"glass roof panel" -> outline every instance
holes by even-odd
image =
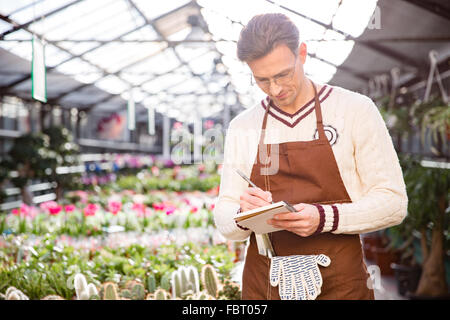
[[[31,61],[32,55],[32,44],[31,40],[32,38],[31,34],[21,29],[13,33],[11,33],[5,36],[5,40],[22,39],[30,39],[30,41],[0,41],[0,46],[5,49],[20,57],[29,61]]]
[[[183,61],[189,61],[196,58],[201,56],[208,52],[209,52],[210,48],[202,44],[197,44],[188,43],[184,44],[180,44],[175,47],[176,52],[177,52]]]
[[[175,68],[180,65],[180,62],[173,52],[172,48],[167,48],[167,49],[156,55],[133,67],[133,69],[138,69],[141,71],[147,71],[152,73],[161,74],[169,71]]]
[[[163,91],[173,86],[180,84],[184,82],[189,81],[191,76],[186,74],[176,74],[170,73],[156,78],[146,83],[142,86],[144,90],[148,92],[149,93],[159,93],[157,92]]]
[[[333,27],[350,34],[354,37],[360,36],[367,26],[373,13],[375,9],[377,4],[377,0],[369,0],[365,1],[355,0],[345,0],[339,8],[333,20]]]
[[[339,6],[339,0],[315,0],[313,4],[309,1],[287,0],[276,0],[275,2],[301,14],[327,24],[331,22],[332,18]]]
[[[59,12],[45,19],[36,21],[30,25],[30,29],[36,32],[43,33],[48,40],[64,40],[68,37],[72,38],[73,34],[80,30],[93,27],[97,23],[96,14],[104,8],[116,0],[99,0],[97,1],[82,1]]]
[[[150,40],[154,40],[158,39],[158,35],[154,29],[149,25],[145,25],[137,30],[130,33],[122,37],[122,39],[127,40],[134,40],[141,41]]]
[[[71,56],[70,54],[59,49],[52,45],[47,45],[45,48],[45,63],[47,67],[52,67],[70,58]]]
[[[2,20],[0,20],[0,33],[2,33],[13,28],[13,25],[10,24]]]
[[[111,73],[114,73],[124,67],[140,60],[146,56],[150,56],[161,50],[162,45],[159,43],[128,43],[112,42],[103,46],[98,49],[88,53],[84,57],[93,63],[100,66],[104,69]]]
[[[334,64],[339,65],[343,63],[351,51],[354,45],[354,41],[338,41],[345,38],[344,36],[332,30],[327,30],[324,39],[330,41],[321,41],[317,46],[317,56]]]
[[[191,60],[190,59],[189,65],[192,71],[197,74],[202,74],[213,71],[214,65],[214,59],[218,57],[217,53],[212,51],[210,51],[210,52],[198,58]]]
[[[122,80],[116,76],[112,75],[109,75],[105,77],[96,82],[95,85],[99,88],[105,91],[113,94],[117,94],[122,93],[126,90],[129,89],[130,86]]]
[[[134,2],[137,6],[145,15],[149,19],[153,19],[158,17],[175,9],[188,3],[191,0],[181,0],[159,1],[137,0],[134,0]]]
[[[74,59],[60,65],[56,69],[61,72],[73,76],[77,80],[84,83],[91,83],[99,79],[103,76],[102,72],[93,66],[85,62],[78,58]]]
[[[326,83],[332,78],[335,73],[337,69],[333,66],[314,58],[308,58],[304,66],[305,71],[308,76],[314,81],[321,83]]]
[[[205,92],[204,87],[204,83],[201,79],[197,77],[192,77],[194,78],[189,79],[189,81],[185,81],[169,89],[168,88],[168,93],[182,94],[185,93],[196,93]]]
[[[3,8],[5,5],[7,9],[17,9],[24,6],[24,9],[13,13],[10,17],[13,20],[21,24],[26,23],[33,20],[38,20],[42,16],[44,16],[52,11],[65,5],[73,1],[74,0],[45,1],[37,2],[35,6],[26,6],[30,4],[30,1],[16,0],[12,1],[8,0],[2,0],[1,3],[1,11],[3,14]]]
[[[0,0],[0,13],[6,16],[8,16],[22,10],[30,5],[30,1],[28,0],[18,0],[14,1],[4,0]],[[36,5],[40,2],[45,1],[43,0],[39,0],[35,1]]]

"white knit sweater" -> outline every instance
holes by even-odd
[[[368,97],[336,86],[319,85],[318,92],[321,103],[324,128],[330,142],[344,184],[353,203],[333,204],[338,210],[338,225],[335,234],[356,234],[374,231],[401,223],[407,213],[407,194],[399,161],[387,128],[375,104]],[[239,197],[249,185],[234,170],[239,169],[249,177],[257,154],[258,143],[265,111],[265,101],[242,112],[231,121],[226,136],[219,195],[214,210],[215,223],[220,232],[229,240],[245,240],[252,231],[246,231],[237,227],[233,219],[240,206]],[[313,101],[309,101],[294,115],[285,114],[280,108],[270,107],[264,143],[268,144],[292,141],[306,141],[316,139],[316,118]],[[333,210],[331,205],[322,205],[325,212],[325,225],[322,232],[330,232],[334,219]]]

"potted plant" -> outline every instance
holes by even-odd
[[[445,261],[446,251],[449,247],[450,242],[448,237],[450,229],[449,222],[449,192],[450,170],[437,168],[429,168],[421,166],[420,161],[411,157],[404,157],[402,160],[402,166],[409,200],[407,224],[411,231],[419,236],[422,261],[422,271],[417,289],[411,296],[411,298],[423,297],[437,297],[448,296],[448,286],[446,280]]]
[[[429,101],[425,102],[420,101],[414,104],[413,105],[410,112],[413,118],[413,125],[415,125],[421,130],[421,143],[425,144],[426,137],[430,137],[431,146],[430,147],[431,152],[437,156],[444,156],[444,146],[446,141],[448,141],[450,134],[450,105],[446,103],[439,97],[432,97]]]
[[[3,162],[3,165],[7,167],[9,171],[16,171],[17,175],[10,178],[10,181],[17,187],[21,189],[22,201],[29,205],[33,205],[32,196],[28,189],[28,183],[31,179],[38,178],[46,178],[48,174],[48,168],[51,168],[56,161],[56,153],[49,149],[49,138],[47,135],[40,133],[34,134],[27,134],[15,139],[13,146],[9,151],[7,157]]]

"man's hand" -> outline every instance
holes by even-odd
[[[290,212],[275,214],[273,218],[266,221],[275,227],[287,230],[296,234],[300,236],[305,237],[310,235],[314,233],[317,229],[319,225],[320,221],[320,215],[318,209],[313,205],[312,205],[302,203],[294,205],[294,207],[298,212]]]
[[[242,212],[250,210],[271,204],[272,200],[271,192],[266,191],[266,192],[259,188],[248,187],[240,197],[240,207]]]

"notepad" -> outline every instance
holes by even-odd
[[[273,232],[282,230],[281,228],[277,228],[267,223],[266,221],[272,218],[275,214],[280,213],[291,211],[297,211],[290,204],[284,201],[280,201],[275,203],[265,206],[254,209],[237,214],[234,218],[235,220],[240,226],[248,228],[257,234],[261,234]]]

